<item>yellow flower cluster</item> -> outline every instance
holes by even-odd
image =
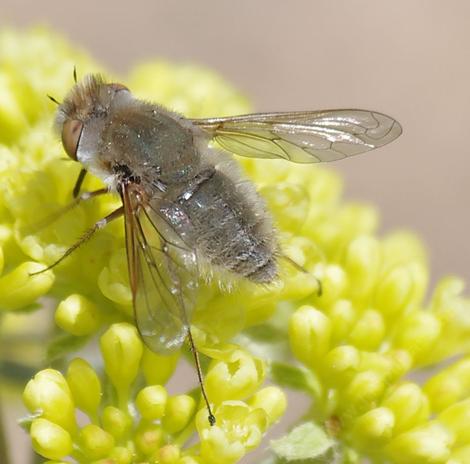
[[[339,203],[338,179],[331,173],[293,168],[280,170],[269,166],[258,173],[258,163],[252,163],[251,174],[261,185],[269,179],[261,191],[265,193],[287,238],[287,248],[293,256],[323,282],[323,296],[311,295],[289,309],[286,335],[292,352],[299,362],[298,372],[304,377],[300,386],[310,392],[314,401],[304,420],[325,425],[331,439],[331,452],[338,452],[338,445],[343,445],[342,452],[346,454],[353,450],[356,461],[365,455],[377,462],[391,462],[403,464],[442,463],[462,464],[470,462],[470,360],[470,300],[462,296],[463,281],[452,277],[442,279],[426,305],[424,298],[427,292],[428,272],[425,254],[419,241],[407,232],[396,232],[381,239],[376,236],[377,217],[374,210],[363,205]],[[458,360],[431,376],[424,370],[455,356]],[[289,380],[281,377],[293,374],[280,364],[274,365],[278,381],[289,384]],[[282,326],[283,315],[277,315],[270,326]],[[298,224],[295,238],[291,238],[292,224]],[[299,190],[303,192],[304,204],[299,207]],[[289,207],[281,211],[276,203],[281,201]],[[422,386],[416,379],[426,380]]]
[[[27,384],[23,394],[23,400],[32,415],[28,424],[35,451],[48,459],[59,460],[70,456],[78,463],[126,464],[137,463],[162,464],[233,463],[258,446],[267,428],[283,414],[286,404],[284,394],[276,387],[258,388],[265,376],[262,362],[235,347],[225,347],[218,360],[208,371],[208,389],[212,394],[217,422],[215,426],[209,425],[204,404],[198,405],[193,394],[170,395],[163,385],[171,375],[178,359],[177,355],[166,357],[156,355],[144,347],[134,326],[127,323],[115,323],[101,336],[100,343],[106,376],[104,384],[88,362],[80,358],[72,359],[65,376],[55,369],[43,369]],[[88,418],[84,425],[77,422],[76,409],[80,409]],[[224,385],[223,391],[216,396],[211,384]],[[197,429],[199,442],[187,444]],[[141,370],[145,377],[145,386],[138,380]],[[113,387],[111,391],[102,387],[109,384]]]
[[[238,347],[221,343],[246,326],[267,317],[275,307],[270,303],[265,311],[258,310],[270,292],[263,288],[229,311],[216,285],[201,295],[200,308],[211,308],[198,314],[198,343],[212,360],[206,375],[207,391],[217,418],[216,426],[208,428],[206,407],[195,402],[196,394],[169,396],[163,385],[172,374],[178,357],[159,357],[144,349],[134,327],[118,321],[132,321],[131,298],[128,282],[122,223],[110,226],[58,268],[34,276],[30,274],[55,261],[80,235],[85,228],[111,210],[118,199],[111,198],[78,207],[72,212],[52,221],[56,213],[71,201],[71,190],[79,170],[78,164],[64,160],[60,144],[51,131],[55,105],[46,98],[49,93],[60,99],[72,84],[74,66],[81,72],[94,72],[98,67],[47,31],[36,30],[24,35],[8,32],[0,36],[0,72],[9,86],[1,86],[9,105],[1,105],[0,148],[2,155],[0,164],[1,244],[0,307],[3,316],[31,308],[42,295],[58,301],[54,318],[58,326],[73,337],[84,338],[113,325],[100,338],[106,374],[105,383],[113,386],[114,398],[102,397],[103,388],[95,372],[85,360],[76,359],[71,363],[66,377],[51,368],[39,372],[26,388],[23,399],[33,415],[30,430],[35,450],[51,460],[71,456],[79,463],[111,458],[115,463],[140,462],[190,463],[195,462],[235,462],[258,445],[267,428],[279,418],[285,408],[285,395],[276,387],[260,388],[265,376],[264,363]],[[126,82],[138,96],[151,98],[194,117],[245,111],[247,103],[216,75],[193,66],[174,66],[161,62],[143,65],[135,70]],[[76,407],[89,415],[90,422],[80,428],[75,415]],[[196,430],[201,442],[188,451],[183,447]],[[134,396],[134,389],[144,373],[148,385]],[[92,189],[99,185],[97,179],[89,179],[85,188]],[[235,302],[241,293],[241,289],[229,297]],[[63,346],[64,354],[75,346]]]
[[[375,462],[464,464],[470,461],[470,316],[470,301],[462,296],[463,282],[453,277],[440,282],[427,305],[424,300],[427,291],[428,269],[421,243],[409,233],[401,232],[377,238],[377,213],[369,206],[341,201],[341,182],[337,175],[323,168],[288,165],[282,161],[239,160],[244,170],[257,185],[274,216],[284,252],[310,272],[305,274],[284,262],[279,284],[263,288],[243,281],[230,293],[222,293],[215,282],[202,289],[193,321],[197,345],[211,361],[206,373],[207,394],[214,406],[217,424],[210,428],[205,409],[196,394],[170,395],[164,386],[179,359],[156,356],[143,347],[133,326],[122,222],[112,223],[56,269],[30,277],[30,273],[56,261],[87,227],[113,209],[119,200],[110,197],[83,204],[53,222],[49,219],[71,201],[71,190],[81,167],[63,159],[62,149],[51,130],[54,108],[46,93],[60,100],[73,83],[72,72],[74,64],[81,75],[100,68],[47,31],[36,30],[26,34],[2,33],[0,42],[0,314],[29,309],[44,295],[56,301],[55,322],[73,338],[84,339],[101,332],[100,345],[106,376],[101,378],[84,359],[73,359],[65,376],[49,368],[38,373],[25,389],[24,400],[32,415],[28,423],[35,450],[50,460],[60,460],[69,455],[77,462],[126,463],[235,463],[259,444],[264,432],[284,413],[285,399],[278,387],[260,387],[268,373],[276,383],[306,390],[314,400],[301,425],[272,444],[278,460],[327,459],[329,454],[341,453],[344,462],[359,462],[364,455]],[[214,74],[193,66],[175,66],[159,61],[137,67],[125,82],[137,96],[153,100],[192,117],[244,113],[249,109],[245,100]],[[414,375],[451,357],[459,358],[420,384]],[[84,190],[99,188],[99,181],[90,177],[85,182]],[[89,417],[84,423],[77,423],[76,407]],[[322,283],[322,295],[318,291],[318,278]],[[200,438],[191,442],[195,430]]]

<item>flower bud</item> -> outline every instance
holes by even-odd
[[[95,424],[88,424],[80,430],[80,443],[82,452],[89,458],[94,459],[98,459],[106,457],[110,453],[114,446],[114,440],[113,436]]]
[[[0,309],[15,310],[22,308],[34,303],[39,298],[46,294],[51,288],[55,278],[53,272],[49,270],[35,275],[30,274],[43,270],[45,266],[35,262],[24,262],[7,274],[0,277]]]
[[[100,381],[96,373],[87,361],[80,358],[75,358],[69,365],[66,378],[74,399],[76,406],[91,417],[96,417],[96,416],[101,399],[101,386]]]
[[[225,398],[242,399],[252,395],[263,381],[265,376],[265,366],[262,360],[254,357],[242,350],[237,349],[229,354],[229,358],[215,360],[211,364],[205,378],[205,385],[208,396],[212,402],[217,404],[222,402]]]
[[[407,350],[399,350],[393,349],[383,354],[386,359],[390,361],[391,365],[390,369],[387,375],[387,379],[391,382],[396,380],[400,378],[408,372],[412,368],[413,364],[413,358]]]
[[[202,463],[197,457],[193,456],[183,456],[178,460],[177,464],[202,464]]]
[[[392,368],[392,361],[384,354],[373,351],[360,351],[360,361],[358,369],[360,371],[374,371],[383,376],[387,378],[391,372]]]
[[[342,181],[336,172],[329,170],[316,169],[315,171],[309,169],[307,170],[298,165],[293,169],[275,169],[287,177],[286,181],[296,184],[305,185],[308,189],[312,204],[312,208],[317,207],[330,207],[337,204],[342,192]],[[264,175],[264,167],[267,163],[259,163],[261,172],[260,175],[260,181],[263,182],[266,178]],[[313,178],[315,179],[312,183]]]
[[[126,412],[122,411],[122,410],[112,406],[108,406],[103,410],[102,417],[102,425],[105,431],[109,433],[114,437],[116,441],[121,441],[121,439],[127,435],[131,430],[133,423],[131,416]]]
[[[423,393],[419,386],[410,382],[399,385],[388,393],[381,405],[393,411],[395,418],[395,435],[419,425],[429,417],[430,411],[428,399]]]
[[[357,315],[352,303],[351,300],[341,299],[333,303],[328,312],[328,316],[331,322],[332,334],[332,344],[335,345],[340,343],[347,339],[355,322]]]
[[[366,450],[380,446],[387,442],[391,437],[393,432],[395,421],[395,417],[392,411],[385,407],[381,407],[370,410],[356,419],[354,422],[352,433],[356,443],[363,449]]]
[[[4,67],[0,73],[0,80],[2,84],[2,104],[0,110],[0,125],[2,129],[0,136],[1,143],[12,142],[16,137],[20,137],[20,134],[28,131],[28,119],[25,114],[21,104],[21,100],[15,94],[15,85],[14,76],[9,74]]]
[[[223,312],[228,310],[232,313],[228,321],[236,327],[242,327],[256,325],[263,322],[276,311],[276,306],[281,294],[286,288],[287,281],[276,281],[268,286],[255,285],[243,279],[240,283],[237,291],[232,294],[233,299],[227,299],[227,293],[220,293],[217,297],[212,299],[210,305],[214,301],[219,310]],[[311,294],[313,292],[305,289],[303,294],[301,289],[297,289],[296,296],[300,293],[302,296]],[[214,317],[220,318],[222,322],[225,318],[211,311]],[[236,319],[245,316],[247,321],[240,321]],[[240,312],[242,303],[245,311],[244,315]],[[234,308],[227,308],[227,300]],[[305,284],[309,285],[301,279],[301,285]],[[241,301],[240,295],[243,295],[243,301]],[[309,274],[301,273],[304,276]]]
[[[102,294],[112,301],[120,305],[127,306],[132,304],[132,295],[127,277],[127,260],[126,251],[123,247],[115,251],[114,251],[109,261],[109,266],[104,267],[98,277],[98,284]]]
[[[407,266],[402,265],[391,269],[379,282],[376,288],[375,295],[375,302],[374,307],[378,308],[385,316],[394,316],[399,314],[404,311],[410,299],[413,292],[413,285],[412,274]]]
[[[309,366],[312,367],[318,364],[329,349],[331,329],[330,320],[320,311],[310,306],[303,306],[296,310],[290,319],[288,328],[290,344],[294,355],[300,360]]]
[[[356,416],[363,413],[372,407],[382,393],[385,387],[383,376],[376,372],[372,371],[358,372],[353,378],[342,394],[340,406],[346,416],[342,419],[351,419]]]
[[[112,325],[101,337],[100,342],[101,350],[104,361],[106,373],[117,390],[121,400],[126,397],[129,388],[136,378],[139,368],[143,349],[143,345],[135,327],[127,323],[117,323]]]
[[[336,301],[341,298],[347,286],[347,277],[345,271],[340,266],[331,264],[329,265],[317,265],[315,268],[315,276],[321,281],[322,289],[322,294],[321,299],[322,305],[326,306],[332,304]]]
[[[415,360],[419,362],[419,358],[431,348],[441,334],[441,323],[435,315],[421,311],[416,311],[406,316],[400,324],[400,328],[397,332],[394,342],[395,347],[405,349],[412,354]]]
[[[0,276],[3,272],[4,266],[4,258],[3,247],[1,245],[1,237],[0,238]],[[1,232],[0,231],[0,236],[1,236]]]
[[[454,449],[449,459],[446,464],[466,464],[470,462],[470,443],[469,445],[463,446],[457,449]]]
[[[381,343],[385,334],[385,323],[382,316],[378,311],[372,310],[366,310],[361,316],[353,327],[350,334],[349,339],[350,343],[362,350],[367,350],[371,351],[376,349]]]
[[[456,278],[450,277],[442,280],[438,285],[432,300],[432,312],[439,320],[446,335],[440,338],[438,343],[433,351],[426,359],[431,364],[439,362],[457,353],[468,353],[469,340],[470,328],[469,330],[468,316],[470,312],[470,299],[463,296],[464,282]]]
[[[132,464],[133,460],[133,455],[131,451],[127,448],[122,446],[118,446],[113,449],[109,455],[110,460],[111,459],[112,464]]]
[[[33,420],[31,426],[30,433],[34,450],[39,454],[49,459],[59,460],[71,453],[72,449],[72,440],[68,432],[58,425],[48,420],[41,418]]]
[[[251,295],[252,299],[247,302],[245,314],[245,327],[249,327],[258,325],[264,322],[274,314],[277,308],[278,299],[278,295],[274,296],[273,293],[278,290],[270,290],[270,294],[268,298],[257,298],[255,294]],[[317,291],[318,283],[313,275],[302,273],[303,276],[310,276],[305,280],[314,279],[313,288],[311,283],[302,281],[297,289],[297,293],[303,293],[302,296],[311,294]],[[285,282],[273,284],[281,286]],[[311,287],[311,290],[306,289]]]
[[[350,382],[351,379],[356,373],[360,363],[360,353],[354,346],[342,345],[331,350],[324,358],[322,373],[323,380],[329,385],[340,387]]]
[[[316,242],[310,238],[289,233],[286,232],[285,234],[281,234],[281,239],[283,243],[283,251],[287,256],[305,269],[309,268],[324,259],[324,255]],[[310,272],[306,274],[301,272],[294,265],[284,262],[286,278],[299,278],[302,274],[306,275],[311,274]],[[299,294],[303,290],[299,289],[296,291],[292,289],[294,296]],[[284,293],[281,294],[284,298]]]
[[[163,437],[163,432],[161,426],[156,424],[143,422],[138,428],[135,434],[134,438],[138,451],[146,456],[148,456],[156,452],[159,448],[161,444]]]
[[[260,390],[250,399],[249,404],[253,409],[260,408],[265,411],[269,424],[276,422],[285,412],[287,404],[287,399],[285,393],[280,388],[273,386],[269,386]]]
[[[179,462],[180,454],[180,449],[175,445],[171,444],[167,444],[159,449],[156,454],[157,462],[160,464],[176,464]]]
[[[195,401],[191,396],[185,395],[176,395],[168,398],[166,405],[165,416],[164,414],[162,425],[167,432],[171,434],[181,431],[186,426],[193,415],[196,407]],[[203,411],[207,412],[205,407]]]
[[[433,411],[439,412],[464,398],[470,394],[470,357],[467,357],[447,367],[431,378],[427,381],[423,388],[429,399]]]
[[[161,355],[153,352],[144,346],[144,348],[141,367],[148,385],[164,385],[172,375],[180,357],[180,352],[178,351],[169,355]]]
[[[451,406],[445,410],[438,416],[438,420],[448,428],[454,435],[456,439],[455,443],[455,447],[470,444],[470,399],[465,400]]]
[[[309,204],[309,198],[308,194],[300,184],[295,184],[283,182],[281,183],[270,184],[263,186],[259,191],[267,203],[270,211],[272,211],[276,219],[277,226],[281,229],[286,229],[290,231],[298,231],[302,226],[305,221],[305,215],[308,210]]]
[[[420,307],[423,305],[423,301],[426,294],[428,285],[429,277],[429,273],[428,269],[424,263],[417,261],[413,261],[408,264],[408,268],[411,274],[413,282],[413,287],[411,296],[409,306]]]
[[[454,304],[458,301],[460,296],[465,288],[465,282],[460,278],[452,276],[441,279],[435,289],[432,298],[432,303],[431,308],[433,312],[438,312],[443,309],[449,305]]]
[[[420,463],[442,463],[446,462],[450,454],[450,448],[452,444],[452,436],[447,429],[437,422],[432,421],[395,437],[385,448],[387,454],[394,462],[411,463],[409,464]]]
[[[238,461],[249,451],[257,446],[261,440],[267,424],[267,419],[266,414],[261,408],[253,409],[244,403],[239,401],[227,401],[218,407],[215,412],[217,418],[217,422],[213,427],[208,424],[206,411],[200,410],[196,417],[196,425],[201,441],[200,453],[204,463],[211,464],[230,464]]]
[[[340,209],[338,217],[341,229],[350,236],[364,235],[368,235],[377,229],[378,215],[376,210],[368,205],[351,202],[343,205]]]
[[[164,387],[157,385],[153,385],[144,388],[137,394],[136,401],[136,405],[142,417],[147,420],[152,421],[163,417],[168,395]]]
[[[98,328],[100,324],[100,320],[98,310],[96,306],[83,296],[78,294],[73,294],[68,297],[59,304],[55,313],[55,320],[58,326],[62,328],[65,331],[76,336],[82,336],[94,333]]]
[[[425,250],[419,237],[412,233],[405,231],[398,231],[387,235],[382,243],[382,248],[385,262],[390,266],[394,266],[407,261],[413,261],[421,263],[425,263],[427,259]]]
[[[74,431],[76,427],[74,405],[70,389],[66,381],[60,372],[52,369],[46,369],[36,374],[34,378],[28,382],[23,393],[23,401],[30,412],[34,413],[41,412],[41,417],[55,423],[70,432]]]
[[[379,269],[381,262],[381,254],[378,239],[367,235],[362,235],[353,240],[348,246],[344,260],[344,266],[348,274],[349,280],[349,290],[356,298],[362,298],[368,295],[371,291],[379,275]]]
[[[204,310],[198,313],[195,322],[198,327],[193,327],[193,335],[199,347],[206,342],[198,342],[198,339],[205,339],[208,334],[216,334],[217,340],[225,340],[233,337],[243,329],[246,319],[246,300],[250,300],[252,296],[243,301],[240,300],[240,294],[243,294],[239,288],[236,292],[227,294],[219,293],[214,294],[208,289],[202,294],[205,299]],[[241,283],[242,287],[250,284]]]

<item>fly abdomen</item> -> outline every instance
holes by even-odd
[[[270,283],[274,281],[277,276],[278,269],[277,268],[277,263],[272,255],[264,262],[254,261],[252,262],[254,269],[253,269],[247,273],[243,274],[244,277],[256,283]]]
[[[246,184],[240,185],[234,182],[230,177],[215,169],[209,176],[204,172],[192,186],[179,191],[177,197],[179,206],[185,213],[192,224],[196,246],[210,263],[258,283],[268,283],[273,281],[277,274],[277,267],[274,255],[276,245],[269,216],[265,212],[258,197],[255,202],[250,200],[256,194],[253,189],[250,196],[246,194]]]
[[[274,258],[272,249],[262,242],[265,237],[255,234],[251,231],[245,231],[234,237],[236,243],[233,244],[233,260],[226,260],[229,266],[231,271],[257,283],[268,283],[273,281],[277,275],[277,264]]]

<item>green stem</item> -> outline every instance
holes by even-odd
[[[117,404],[119,409],[120,409],[127,414],[129,414],[132,416],[131,412],[129,408],[129,387],[127,386],[116,386],[117,400]]]
[[[189,439],[191,438],[195,431],[195,422],[193,418],[189,423],[187,427],[177,436],[173,439],[173,443],[179,447],[182,448]]]
[[[10,464],[9,455],[6,436],[6,432],[4,426],[4,424],[2,408],[1,401],[0,404],[0,462],[4,464]]]
[[[184,455],[190,455],[195,454],[195,455],[199,454],[200,448],[200,443],[197,443],[184,450],[183,456]]]
[[[44,458],[38,454],[36,452],[32,451],[31,462],[31,464],[41,464],[44,462]]]

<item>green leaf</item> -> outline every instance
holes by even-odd
[[[16,385],[23,387],[26,382],[36,373],[37,369],[31,366],[26,365],[18,363],[14,361],[0,360],[0,380],[6,382],[12,382]]]
[[[235,337],[235,342],[247,347],[247,349],[254,355],[268,359],[285,360],[290,359],[291,354],[289,348],[287,330],[289,318],[293,310],[292,305],[283,302],[278,305],[276,310],[268,322],[264,323],[245,329],[242,334]]]
[[[291,356],[288,343],[285,336],[283,340],[275,342],[263,342],[252,338],[243,332],[234,337],[233,341],[247,350],[254,356],[266,359],[282,361],[286,362]]]
[[[244,332],[248,337],[254,341],[258,342],[271,343],[280,341],[285,340],[286,336],[285,330],[283,331],[271,324],[265,324],[262,324],[248,328]]]
[[[274,456],[270,456],[264,459],[258,464],[278,464],[280,463],[279,458],[278,458]]]
[[[86,336],[79,337],[68,334],[64,334],[57,337],[49,344],[47,352],[47,358],[49,362],[55,361],[65,357],[67,355],[78,350],[84,346],[90,337]]]
[[[271,447],[279,457],[288,461],[304,461],[311,462],[323,456],[332,449],[335,443],[325,432],[323,428],[312,422],[307,422],[295,428],[285,436],[277,440],[271,441]]]
[[[29,433],[32,422],[36,419],[42,417],[44,411],[40,410],[35,412],[17,420],[18,425],[24,430],[28,433]]]
[[[278,385],[292,389],[305,391],[318,395],[319,393],[320,386],[316,378],[312,373],[312,372],[303,367],[276,361],[271,363],[270,368],[270,376]]]

